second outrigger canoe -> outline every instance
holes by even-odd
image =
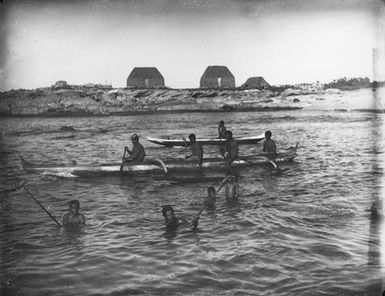
[[[171,172],[177,172],[181,173],[188,172],[207,171],[226,170],[226,160],[217,158],[208,158],[204,159],[201,167],[195,162],[178,159],[167,160],[163,161],[157,158],[151,157],[146,157],[142,163],[136,164],[125,165],[122,171],[120,171],[121,163],[101,164],[87,164],[83,165],[75,164],[67,165],[45,164],[36,164],[25,160],[21,155],[20,157],[23,167],[26,171],[30,171],[40,173],[45,175],[49,175],[61,177],[98,177],[121,176],[159,175],[165,175]],[[232,163],[232,168],[238,168],[273,163],[269,159],[263,156],[253,155],[241,157]],[[289,149],[284,153],[278,154],[275,163],[282,163],[292,161],[297,155],[298,144],[294,147]]]
[[[147,137],[147,140],[155,144],[171,147],[177,146],[180,147],[184,147],[186,146],[188,142],[184,139],[170,139],[150,137]],[[257,136],[241,137],[234,137],[234,138],[238,144],[255,144],[263,140],[264,138],[264,134],[262,134]],[[225,139],[213,138],[197,138],[196,141],[202,145],[225,145],[226,141]]]

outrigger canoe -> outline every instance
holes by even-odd
[[[160,145],[171,147],[177,146],[182,147],[186,147],[184,146],[188,145],[189,141],[184,139],[169,139],[161,138],[147,137],[147,140],[153,143]],[[234,137],[234,138],[238,144],[255,144],[263,140],[264,138],[264,134],[262,134],[257,136],[243,137]],[[226,141],[225,139],[213,138],[209,139],[208,137],[207,139],[201,138],[197,138],[196,141],[202,145],[225,145]]]
[[[184,173],[193,172],[223,171],[227,168],[225,159],[213,158],[208,158],[204,159],[201,168],[196,162],[177,159],[167,160],[163,161],[157,158],[151,157],[146,157],[142,163],[136,164],[125,165],[120,172],[121,163],[101,164],[87,164],[83,165],[77,164],[66,165],[44,164],[35,164],[26,160],[21,155],[20,157],[23,167],[27,171],[36,172],[45,175],[50,175],[62,177],[98,177],[121,176],[160,175],[166,175],[170,172]],[[251,155],[249,156],[240,157],[232,163],[232,168],[241,168],[256,165],[271,164],[274,162],[263,156]],[[284,153],[278,154],[274,163],[282,163],[292,161],[297,155],[297,146],[289,149]]]

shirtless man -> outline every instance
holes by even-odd
[[[62,223],[64,227],[69,226],[80,226],[85,225],[85,218],[83,214],[79,213],[79,211],[80,205],[78,200],[71,200],[69,204],[69,209],[68,213],[64,214],[63,218]]]
[[[225,139],[226,137],[226,127],[224,126],[224,122],[222,119],[220,122],[219,120],[218,131],[218,138],[221,139]]]
[[[211,186],[207,188],[207,196],[204,205],[208,208],[213,208],[215,204],[216,196],[216,191],[214,187]]]
[[[182,225],[184,225],[191,228],[192,230],[196,230],[196,229],[198,225],[199,216],[195,217],[194,218],[191,222],[189,222],[184,218],[175,217],[174,210],[171,205],[164,205],[162,209],[162,214],[164,218],[166,223],[166,227],[170,229],[175,229]]]
[[[207,188],[207,195],[206,197],[199,200],[195,200],[190,204],[195,206],[197,205],[204,206],[204,208],[206,208],[210,209],[214,208],[216,200],[216,189],[213,187],[211,186]]]
[[[134,133],[131,137],[132,142],[133,146],[131,152],[127,146],[125,146],[124,150],[124,154],[122,160],[122,164],[120,169],[122,172],[124,165],[125,164],[134,164],[139,163],[143,161],[145,156],[145,152],[144,148],[139,142],[139,137],[138,135]],[[126,157],[126,151],[130,155]]]
[[[265,139],[263,143],[263,151],[269,158],[274,159],[276,158],[276,146],[275,142],[271,139],[272,134],[271,131],[266,131],[265,134]]]
[[[229,202],[233,201],[238,200],[239,191],[238,186],[238,184],[235,178],[235,177],[230,175],[225,186],[225,192],[226,200]]]
[[[202,163],[203,155],[203,150],[201,146],[197,141],[196,143],[196,138],[195,134],[190,134],[189,137],[190,141],[190,145],[192,154],[185,157],[188,159],[194,160],[198,162],[201,167]]]
[[[226,153],[225,155],[226,151],[225,148],[221,147],[219,150],[219,154],[218,158],[225,159],[226,157]]]
[[[238,145],[236,141],[232,138],[232,132],[230,131],[226,131],[226,157],[227,171],[230,172],[231,168],[231,164],[238,156]]]

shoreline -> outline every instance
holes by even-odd
[[[145,110],[141,111],[121,112],[115,112],[107,114],[97,114],[86,112],[57,112],[38,114],[14,114],[0,113],[0,118],[35,118],[33,117],[42,118],[52,118],[59,117],[57,118],[74,117],[98,117],[121,116],[150,115],[153,114],[172,114],[195,113],[226,113],[249,112],[266,112],[285,111],[289,111],[302,110],[302,107],[265,107],[261,108],[242,108],[231,110],[205,109],[194,109],[172,110]]]
[[[111,89],[77,87],[69,89],[42,89],[9,91],[0,93],[0,117],[92,117],[125,116],[155,114],[209,113],[252,112],[264,112],[305,110],[353,111],[379,113],[384,113],[384,108],[381,102],[381,97],[385,88],[378,92],[374,92],[367,88],[356,90],[346,91],[335,89],[312,91],[297,89],[287,89],[281,92],[270,90],[264,90],[250,89],[246,90],[208,89],[181,90],[169,89],[127,89],[123,88]]]
[[[126,112],[106,114],[78,113],[69,112],[67,113],[37,114],[0,114],[0,118],[83,118],[92,117],[129,116],[145,115],[160,114],[174,114],[197,113],[227,113],[260,112],[266,112],[289,111],[293,111],[302,110],[305,108],[297,107],[285,107],[279,108],[245,109],[227,111],[221,110],[174,110],[166,111],[168,110],[154,111],[144,111]],[[381,110],[379,109],[337,109],[331,110],[317,109],[307,110],[310,111],[322,111],[337,112],[346,113],[350,112],[365,113],[372,113],[381,114],[385,113],[385,109]]]

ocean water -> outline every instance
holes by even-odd
[[[373,199],[381,204],[384,197],[384,114],[303,110],[299,111],[231,113],[201,113],[83,118],[1,118],[0,174],[1,180],[0,218],[1,252],[1,295],[381,295],[384,288],[385,247],[383,219],[372,219],[368,210]],[[25,172],[20,165],[19,154],[34,162],[53,163],[70,163],[115,162],[121,159],[124,145],[130,145],[130,133],[138,132],[148,155],[160,157],[182,157],[189,152],[183,149],[161,147],[146,141],[146,136],[186,137],[192,131],[199,137],[215,137],[218,123],[222,118],[236,136],[255,135],[271,129],[279,151],[299,143],[298,157],[291,163],[281,165],[287,169],[283,174],[274,174],[270,166],[252,167],[240,170],[240,197],[238,203],[226,203],[222,192],[218,197],[215,208],[202,213],[196,233],[182,227],[176,231],[166,230],[160,207],[165,204],[173,205],[178,216],[191,215],[199,211],[196,201],[204,197],[208,186],[218,187],[221,182],[189,183],[172,183],[147,177],[119,178],[61,178]],[[15,183],[26,181],[31,192],[58,220],[68,210],[68,200],[79,199],[87,225],[83,230],[76,232],[59,229],[23,189],[12,191]],[[261,144],[240,146],[240,155],[261,151]],[[219,154],[213,147],[204,147],[206,156]],[[76,131],[62,131],[62,126],[72,126]]]

